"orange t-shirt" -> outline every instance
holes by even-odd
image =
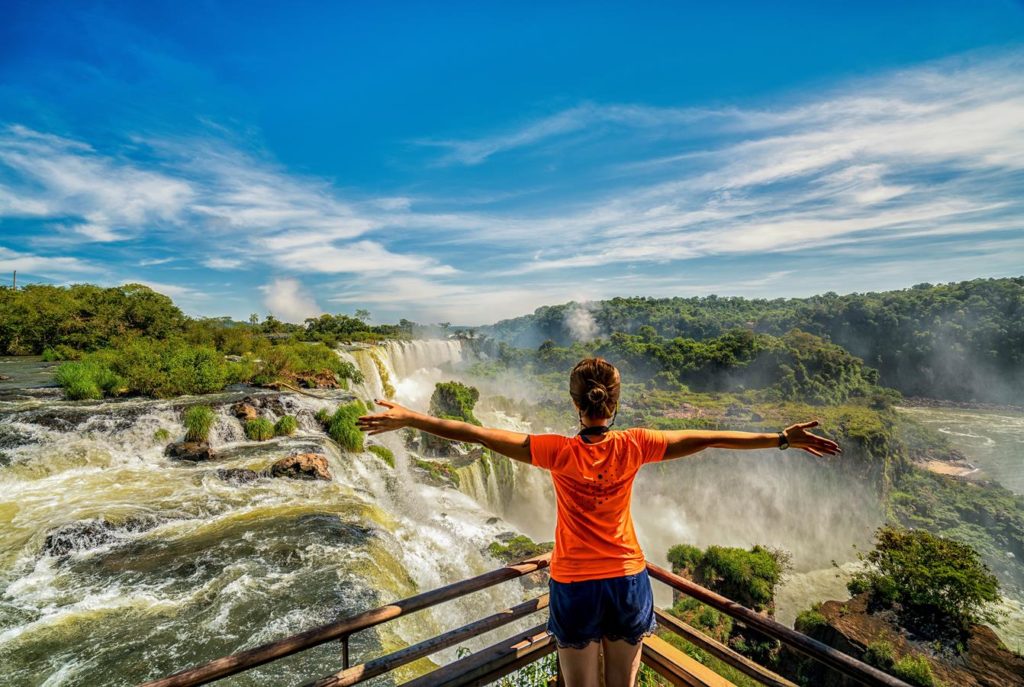
[[[632,483],[642,464],[662,460],[668,443],[663,433],[647,429],[635,428],[622,431],[609,431],[601,437],[589,437],[597,443],[587,444],[581,436],[568,437],[552,434],[530,435],[531,464],[551,471],[557,502],[557,520],[554,549],[549,572],[556,582],[571,582],[633,575],[645,569],[645,560],[634,531],[630,509]]]

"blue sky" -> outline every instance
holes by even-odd
[[[1024,6],[1019,2],[781,3],[509,3],[4,2],[0,34],[0,274],[17,269],[20,282],[146,283],[174,298],[189,314],[246,318],[252,311],[294,321],[318,313],[370,309],[375,321],[482,323],[531,311],[540,305],[624,295],[702,295],[785,296],[900,288],[917,283],[1024,274]]]

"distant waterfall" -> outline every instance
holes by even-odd
[[[435,384],[451,377],[453,370],[469,358],[463,348],[463,342],[456,340],[425,339],[408,341],[388,341],[381,345],[361,346],[338,350],[338,356],[354,364],[363,374],[364,382],[351,388],[353,392],[364,399],[387,398],[420,409],[426,409]]]

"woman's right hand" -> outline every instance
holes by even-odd
[[[368,434],[373,435],[396,430],[408,426],[416,415],[414,411],[387,400],[375,399],[375,403],[386,408],[385,412],[370,415],[362,416],[357,419],[357,427]]]

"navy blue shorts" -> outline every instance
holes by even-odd
[[[584,649],[589,643],[603,639],[622,640],[635,644],[654,632],[657,626],[654,610],[652,591],[647,569],[639,573],[627,576],[567,583],[561,583],[549,578],[549,618],[547,626],[560,648]]]

